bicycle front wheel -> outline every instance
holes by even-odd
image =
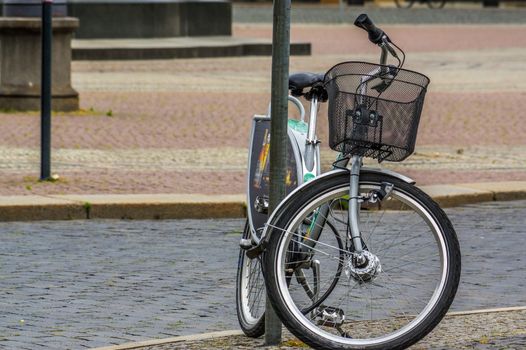
[[[445,314],[454,298],[460,277],[460,250],[454,229],[445,214],[434,201],[416,187],[391,176],[365,173],[360,176],[360,195],[364,196],[380,189],[385,182],[395,185],[388,198],[374,204],[363,201],[360,212],[360,225],[366,261],[357,261],[349,235],[348,209],[349,176],[346,171],[318,179],[286,201],[269,224],[269,246],[265,256],[266,281],[270,299],[282,321],[292,333],[314,348],[325,349],[402,349],[416,342],[432,330]],[[316,277],[311,278],[310,285],[318,285],[316,296],[306,292],[305,286],[293,278],[297,271],[309,269],[316,265]],[[306,232],[305,225],[320,227],[321,233],[313,236]],[[334,232],[335,228],[339,233],[339,244],[334,244]]]
[[[253,259],[247,258],[245,250],[240,249],[238,264],[236,296],[236,305],[238,320],[241,328],[247,336],[256,338],[262,336],[264,332],[265,323],[264,319],[266,294],[261,264],[259,257]],[[250,229],[247,219],[243,234],[244,239],[250,239]]]

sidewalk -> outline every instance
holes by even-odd
[[[2,135],[0,142],[0,196],[92,194],[176,194],[237,195],[245,192],[245,173],[251,116],[267,111],[270,87],[270,57],[251,57],[241,58],[193,59],[140,61],[73,62],[72,84],[80,93],[82,112],[55,114],[52,125],[52,171],[61,177],[56,183],[39,183],[39,114],[35,112],[24,113],[0,112]],[[404,162],[381,165],[414,178],[419,185],[513,181],[526,181],[526,160],[524,111],[526,107],[526,73],[522,57],[526,56],[526,25],[448,26],[422,25],[417,32],[410,26],[387,26],[383,28],[407,51],[406,68],[423,72],[432,79],[419,128],[416,153]],[[377,49],[367,41],[366,36],[353,25],[297,25],[292,28],[291,36],[299,41],[312,41],[313,56],[291,58],[291,71],[324,71],[334,64],[350,59],[373,61],[378,59]],[[324,169],[328,169],[335,156],[327,147],[326,105],[320,109],[318,138],[322,141],[322,158]],[[239,36],[270,37],[271,24],[253,25],[235,24],[234,33]]]
[[[474,349],[523,349],[526,345],[526,307],[479,310],[471,312],[457,312],[449,313],[441,323],[427,336],[409,349],[449,349],[453,350]],[[254,339],[244,336],[241,331],[227,331],[191,336],[186,336],[97,348],[96,350],[124,350],[131,349],[154,350],[167,350],[174,349],[197,350],[233,349],[246,350],[263,347],[265,342],[261,339]],[[302,342],[298,340],[285,330],[282,343],[278,346],[265,347],[265,349],[304,349],[309,347]]]

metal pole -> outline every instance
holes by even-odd
[[[52,6],[53,0],[42,0],[42,42],[41,49],[42,53],[41,79],[41,171],[40,180],[47,180],[51,178],[50,170],[51,166],[51,117],[51,72],[52,50]]]
[[[272,77],[271,90],[271,128],[270,151],[270,179],[269,210],[270,214],[286,195],[286,188],[285,184],[287,160],[287,130],[288,108],[288,87],[290,44],[290,12],[291,4],[290,0],[274,0],[273,13]],[[265,345],[278,345],[281,341],[281,323],[267,297],[265,316]]]

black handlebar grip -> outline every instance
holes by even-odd
[[[356,19],[354,23],[357,26],[367,31],[368,35],[370,41],[375,44],[379,44],[382,42],[382,38],[385,34],[380,28],[376,27],[370,18],[365,14],[360,14]]]

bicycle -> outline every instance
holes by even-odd
[[[437,9],[442,8],[445,6],[446,0],[395,0],[395,3],[398,8],[411,8],[415,2],[423,3],[427,3],[428,7],[433,9]]]
[[[247,212],[247,219],[242,237],[238,266],[236,297],[237,314],[240,326],[246,335],[252,337],[258,337],[264,334],[264,320],[265,298],[263,277],[260,259],[256,256],[259,252],[250,250],[259,243],[259,239],[268,217],[269,170],[270,118],[270,104],[266,115],[255,115],[253,119],[250,140],[247,201],[249,204]],[[299,73],[289,76],[289,86],[293,94],[288,96],[289,101],[296,107],[299,113],[299,119],[288,119],[288,164],[286,184],[286,192],[289,193],[303,183],[311,180],[320,174],[319,149],[319,143],[316,137],[316,123],[318,107],[318,96],[313,93],[306,97],[310,104],[310,114],[309,121],[305,123],[305,110],[300,100],[294,94],[298,96],[302,95],[303,86],[312,86],[314,81],[320,81],[324,75],[308,73]],[[316,87],[311,88],[313,92],[322,87],[319,82]]]
[[[383,31],[374,25],[367,15],[361,14],[354,24],[368,32],[369,40],[381,48],[380,64],[361,62],[343,62],[331,68],[323,77],[318,77],[301,88],[316,87],[303,94],[316,96],[319,101],[329,101],[329,146],[340,153],[334,164],[335,169],[304,183],[290,193],[278,206],[264,225],[263,231],[252,235],[250,228],[242,249],[247,251],[246,259],[263,264],[265,286],[270,300],[284,325],[297,337],[312,347],[322,349],[403,349],[415,343],[426,335],[440,322],[452,303],[459,283],[461,266],[460,249],[454,228],[444,212],[430,197],[416,187],[413,180],[395,172],[362,166],[363,156],[383,161],[402,161],[414,151],[417,131],[429,79],[422,74],[402,68],[406,55]],[[256,289],[263,295],[263,287],[246,278],[244,287]],[[389,55],[398,61],[398,65],[386,65]]]

